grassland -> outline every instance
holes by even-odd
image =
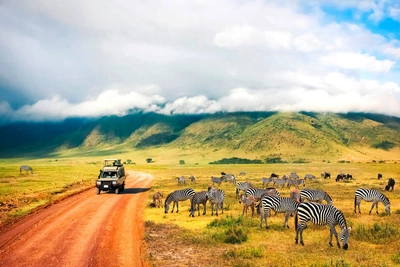
[[[367,215],[372,203],[361,202],[362,215],[354,214],[354,190],[360,187],[376,188],[382,192],[388,178],[393,177],[396,181],[400,175],[400,163],[339,163],[315,162],[307,164],[214,165],[209,165],[208,162],[220,159],[211,153],[198,154],[194,155],[191,151],[171,151],[160,153],[145,151],[139,151],[134,154],[118,154],[123,160],[130,159],[136,164],[125,165],[127,169],[149,173],[155,177],[153,185],[148,195],[148,204],[150,204],[152,194],[157,191],[163,192],[164,196],[179,188],[176,181],[177,176],[194,174],[198,183],[188,185],[197,191],[206,190],[210,183],[210,175],[218,176],[221,171],[236,174],[238,181],[251,181],[256,187],[261,187],[261,177],[268,176],[273,172],[283,175],[295,170],[301,176],[309,172],[317,176],[317,181],[307,183],[306,187],[323,189],[330,194],[336,207],[343,211],[348,223],[353,229],[350,237],[349,250],[345,251],[328,245],[329,228],[310,225],[304,232],[305,247],[293,244],[295,235],[293,220],[289,220],[290,229],[283,228],[284,214],[279,214],[269,218],[270,229],[259,228],[259,218],[242,217],[242,207],[235,198],[235,186],[225,182],[220,187],[227,195],[224,213],[217,218],[211,215],[209,207],[205,216],[188,217],[189,201],[180,203],[179,213],[171,213],[165,214],[163,209],[152,208],[148,205],[145,212],[146,227],[162,233],[170,228],[175,230],[173,235],[162,234],[169,238],[160,251],[175,250],[178,254],[188,250],[192,254],[198,255],[198,261],[202,261],[203,253],[214,252],[211,256],[212,263],[204,262],[198,266],[214,266],[218,264],[225,266],[395,266],[400,264],[400,196],[399,185],[395,186],[394,192],[384,192],[391,202],[392,215],[385,215],[382,203],[379,204],[380,215],[374,213]],[[17,159],[0,161],[0,201],[2,213],[1,222],[20,217],[43,205],[48,205],[69,195],[93,186],[102,162],[102,157],[67,157],[39,159]],[[319,178],[322,171],[330,172],[334,177],[338,172],[352,173],[354,181],[336,183],[333,176],[330,180]],[[247,236],[247,240],[239,244],[224,243],[227,235]],[[22,163],[33,167],[35,174],[19,173],[19,167]],[[153,252],[152,257],[155,264],[164,257]],[[176,261],[187,267],[183,254]],[[173,247],[177,240],[182,242],[182,249]],[[280,195],[289,196],[289,190],[283,188]],[[145,158],[154,158],[154,163],[147,164]],[[383,180],[377,180],[377,173],[383,173]],[[148,243],[155,241],[155,237],[147,236]],[[241,171],[247,172],[245,176],[238,176]],[[180,159],[185,160],[186,164],[178,164]]]

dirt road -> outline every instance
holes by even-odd
[[[0,235],[0,266],[61,266],[65,267],[90,266],[147,266],[144,242],[144,223],[142,218],[147,195],[146,191],[151,187],[153,176],[143,173],[128,171],[125,190],[118,195],[111,193],[103,192],[98,196],[94,188],[64,200],[1,230]]]

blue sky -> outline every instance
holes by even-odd
[[[400,117],[400,70],[398,62],[400,58],[400,4],[396,1],[349,0],[335,1],[326,0],[246,1],[179,1],[77,0],[63,1],[41,0],[1,0],[0,8],[0,122],[61,120],[71,117],[97,117],[107,115],[123,115],[134,109],[169,114],[213,113],[220,111],[301,111],[330,112],[374,112]]]

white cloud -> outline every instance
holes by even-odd
[[[248,47],[246,46],[252,47],[253,46],[264,47],[272,49],[289,49],[291,44],[292,37],[290,33],[286,32],[278,31],[264,31],[248,25],[241,26],[234,26],[216,34],[214,41],[217,46],[224,47]]]
[[[334,53],[321,57],[321,62],[329,66],[339,67],[344,69],[357,70],[365,70],[373,72],[387,72],[394,66],[395,62],[388,60],[378,60],[373,56],[365,55],[357,53]]]

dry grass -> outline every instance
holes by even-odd
[[[329,246],[329,228],[325,226],[320,227],[309,224],[304,233],[305,246],[295,245],[294,240],[295,235],[293,218],[289,220],[290,229],[283,228],[284,214],[279,214],[269,218],[270,229],[259,228],[259,218],[242,218],[242,207],[235,198],[235,186],[226,182],[221,185],[227,196],[225,213],[217,218],[211,215],[209,207],[205,216],[188,217],[189,201],[180,203],[179,212],[165,214],[163,209],[147,208],[145,216],[147,223],[146,231],[162,234],[162,237],[151,235],[147,241],[153,264],[156,266],[164,260],[153,246],[161,247],[174,251],[175,257],[172,266],[187,266],[195,258],[199,259],[197,266],[217,266],[217,263],[227,266],[394,266],[400,264],[400,242],[400,192],[397,186],[393,192],[383,192],[391,201],[391,215],[386,215],[382,203],[379,204],[380,214],[368,214],[372,203],[361,202],[362,215],[354,214],[354,191],[360,187],[375,188],[382,191],[389,177],[400,177],[400,164],[373,164],[369,163],[335,164],[321,163],[323,164],[281,165],[216,165],[201,166],[156,167],[146,170],[156,177],[153,187],[149,194],[149,204],[153,192],[160,191],[164,193],[164,198],[172,191],[183,187],[177,185],[176,176],[193,174],[197,180],[196,184],[186,184],[197,191],[205,190],[210,184],[210,176],[217,176],[222,171],[235,174],[238,181],[250,180],[256,187],[261,187],[261,177],[268,176],[273,172],[283,175],[296,170],[301,177],[310,172],[317,176],[317,181],[307,183],[306,187],[322,189],[330,193],[336,207],[343,211],[348,224],[353,227],[348,251]],[[237,226],[247,233],[248,240],[236,245],[224,243],[220,236],[226,231],[226,227],[209,227],[214,220],[224,221],[229,220],[239,221]],[[336,183],[334,177],[341,171],[353,174],[354,181]],[[325,180],[319,177],[322,171],[331,172],[333,178]],[[165,225],[173,225],[175,230],[171,233]],[[289,195],[289,190],[283,188],[281,195]],[[381,181],[376,178],[379,171],[384,177]],[[246,176],[237,176],[242,171],[246,171]],[[190,259],[183,251],[190,250]],[[213,256],[205,262],[200,259],[209,257]],[[179,245],[175,245],[177,239]]]

